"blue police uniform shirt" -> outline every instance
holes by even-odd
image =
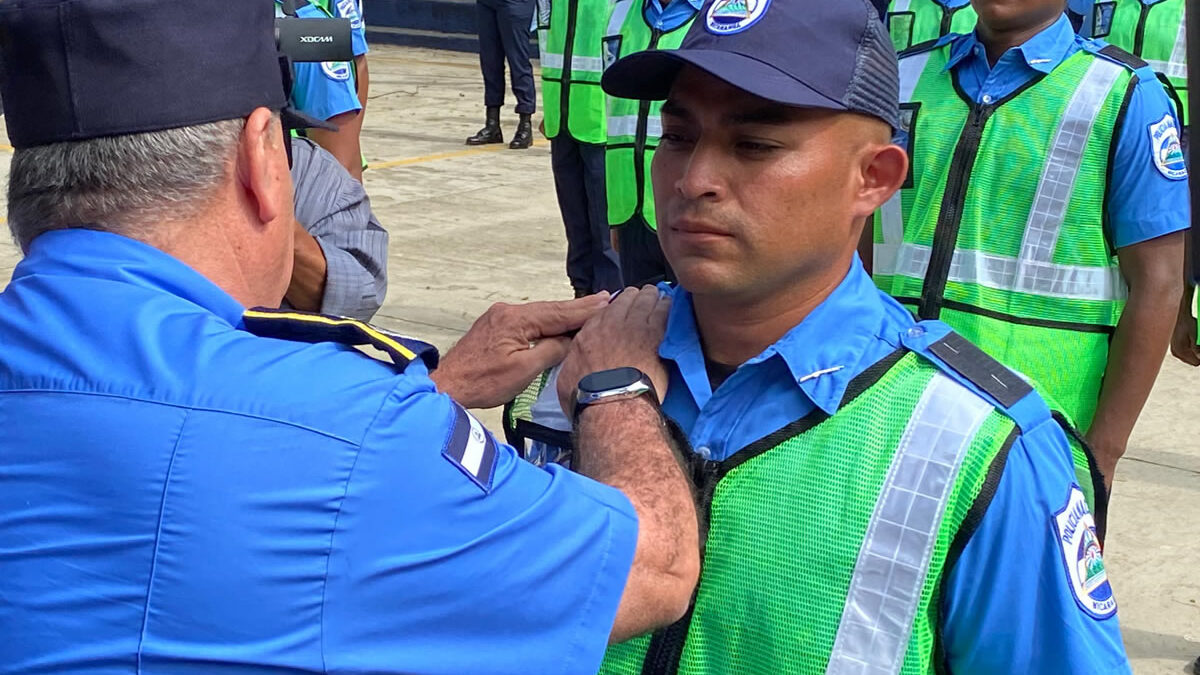
[[[1075,475],[1064,432],[1046,415],[1044,423],[1022,433],[1011,449],[994,499],[946,581],[941,609],[945,655],[951,671],[979,675],[1020,672],[1035,674],[1129,673],[1116,615],[1096,620],[1078,605],[1055,532],[1054,514],[1066,507]],[[911,314],[877,289],[856,258],[844,281],[810,315],[762,353],[744,363],[712,392],[688,292],[676,289],[660,356],[668,363],[669,386],[663,409],[688,435],[694,451],[711,460],[722,460],[818,408],[831,415],[836,413],[848,384],[866,369],[902,346],[927,356],[929,346],[950,332],[945,323],[930,321],[915,324]],[[1036,396],[1028,396],[1016,406],[1044,406]],[[974,390],[979,390],[948,369],[944,373]]]
[[[703,5],[703,0],[670,0],[665,7],[656,0],[647,0],[644,4],[644,16],[648,25],[653,29],[665,32],[669,32],[680,28],[693,18]]]
[[[309,115],[321,120],[328,120],[338,115],[361,110],[353,64],[349,62],[332,62],[318,63],[298,62],[293,64],[294,83],[290,99],[296,108]],[[329,18],[323,10],[311,3],[296,10],[299,18]],[[282,14],[277,0],[276,15]],[[354,50],[358,54],[357,41]],[[362,45],[365,50],[365,40]]]
[[[1188,228],[1189,206],[1186,176],[1175,179],[1168,178],[1156,167],[1149,129],[1174,112],[1169,98],[1157,80],[1140,82],[1129,99],[1123,124],[1119,131],[1111,166],[1106,233],[1115,248],[1129,246]],[[1010,94],[1040,74],[1050,72],[1089,43],[1102,47],[1108,43],[1077,36],[1065,16],[1020,46],[1011,48],[998,59],[994,67],[989,65],[985,49],[974,33],[944,38],[951,41],[951,54],[947,67],[954,70],[963,92],[977,103],[990,103]]]
[[[425,673],[594,673],[600,664],[633,557],[637,534],[636,514],[622,493],[562,469],[542,470],[520,460],[435,388],[420,360],[403,371],[334,343],[307,344],[262,338],[243,331],[243,308],[232,297],[183,263],[152,247],[110,233],[63,229],[38,236],[0,300],[0,590],[0,672],[134,673],[420,672]],[[468,447],[495,451],[469,459],[458,451]]]

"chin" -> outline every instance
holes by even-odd
[[[723,294],[736,288],[735,280],[724,265],[711,260],[685,258],[677,262],[669,260],[671,267],[681,287],[694,294]]]

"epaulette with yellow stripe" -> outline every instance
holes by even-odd
[[[401,369],[419,357],[430,371],[438,366],[439,352],[434,346],[409,337],[403,336],[352,318],[259,307],[248,310],[243,315],[244,328],[250,333],[262,337],[310,343],[331,342],[355,346],[370,345],[388,354],[393,362]]]

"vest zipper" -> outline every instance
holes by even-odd
[[[1135,35],[1135,40],[1133,48],[1133,53],[1140,58],[1143,51],[1146,26],[1148,22],[1149,14],[1154,5],[1141,4],[1140,14]]]
[[[569,119],[573,53],[574,49],[574,42],[577,25],[578,6],[579,0],[570,0],[563,54],[563,61],[560,84],[560,107],[559,134],[566,132],[570,137]]]
[[[925,276],[918,314],[921,319],[935,319],[939,318],[953,255],[956,247],[962,216],[962,207],[987,120],[995,110],[995,106],[972,104],[970,123],[964,127],[954,153],[935,231],[929,265]]]
[[[648,131],[648,120],[651,102],[643,100],[639,104],[639,112],[635,138],[634,155],[635,184],[637,191],[637,198],[634,216],[642,216],[645,205],[645,155]],[[655,50],[663,34],[660,29],[651,28],[651,37],[646,51]],[[646,223],[647,227],[654,224]]]
[[[678,670],[693,615],[694,607],[700,584],[698,583],[690,605],[684,617],[672,625],[658,631],[653,635],[643,662],[642,675],[675,675]],[[693,454],[691,464],[694,484],[697,490],[698,507],[705,511],[705,522],[710,522],[713,497],[724,466],[723,462],[707,460]],[[702,561],[705,542],[701,541]],[[707,531],[702,536],[707,537]]]

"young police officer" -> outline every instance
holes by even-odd
[[[709,520],[700,587],[688,618],[670,629],[610,649],[603,673],[973,673],[1128,673],[1097,534],[1073,458],[1078,449],[1029,385],[936,320],[916,323],[905,309],[875,288],[854,254],[867,218],[906,180],[907,158],[889,139],[898,122],[896,57],[877,11],[865,1],[715,0],[704,8],[678,51],[635,54],[610,67],[603,80],[608,94],[642,100],[663,98],[663,135],[652,169],[661,241],[679,280],[660,354],[668,362],[671,383],[662,409],[690,435],[702,510]],[[603,351],[604,345],[582,334],[577,349]],[[560,386],[579,377],[569,360],[559,375]]]
[[[874,273],[877,284],[924,318],[940,318],[1006,364],[1035,380],[1086,433],[1109,482],[1161,365],[1177,312],[1188,209],[1185,162],[1173,108],[1153,72],[1145,63],[1119,49],[1076,36],[1063,12],[1063,0],[974,0],[979,19],[977,31],[905,53],[900,62],[903,137],[913,161],[905,189],[886,204],[876,219]]]

